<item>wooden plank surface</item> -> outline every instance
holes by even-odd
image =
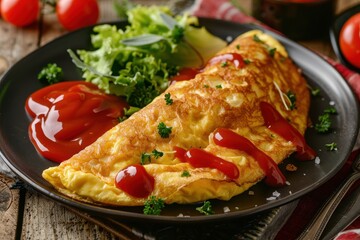
[[[117,237],[92,222],[88,221],[76,214],[57,203],[42,196],[36,192],[31,190],[26,190],[16,185],[16,178],[10,178],[9,175],[13,176],[0,159],[0,222],[0,239],[45,239],[49,240],[56,239],[118,239]],[[58,23],[55,14],[44,16],[42,28],[35,24],[26,28],[17,28],[0,21],[0,76],[12,65],[27,54],[38,47],[43,45],[59,36],[67,33]],[[300,43],[327,56],[335,57],[329,41],[324,40],[310,41]],[[117,19],[111,0],[101,0],[101,22],[111,21]],[[338,5],[338,12],[356,4],[360,4],[360,0],[339,0]],[[251,12],[251,0],[238,0],[248,12]],[[147,3],[143,0],[142,3]]]

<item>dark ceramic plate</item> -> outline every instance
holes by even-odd
[[[37,74],[43,66],[50,62],[55,62],[63,68],[66,80],[80,79],[81,73],[73,64],[66,51],[68,49],[89,49],[92,28],[85,28],[61,37],[53,41],[30,54],[14,65],[6,74],[0,82],[0,142],[1,156],[13,171],[19,175],[29,185],[43,194],[63,204],[95,214],[103,215],[121,219],[174,223],[218,221],[238,217],[248,216],[289,202],[318,187],[330,178],[341,168],[351,151],[355,142],[358,131],[359,113],[357,102],[350,88],[338,72],[317,55],[296,43],[274,33],[269,32],[283,43],[296,64],[301,68],[311,87],[321,89],[320,96],[312,98],[310,116],[313,122],[317,122],[318,117],[329,105],[332,100],[339,113],[331,117],[333,123],[331,134],[317,134],[314,129],[309,129],[306,134],[307,141],[318,153],[322,163],[317,164],[313,161],[299,162],[291,158],[287,159],[280,167],[291,185],[275,189],[260,183],[252,188],[253,195],[246,192],[228,201],[211,201],[215,211],[215,215],[207,216],[202,215],[194,209],[200,204],[180,205],[171,205],[166,207],[160,216],[153,216],[143,215],[141,207],[128,207],[112,208],[92,205],[76,201],[61,194],[49,185],[41,176],[43,170],[55,164],[39,156],[29,140],[27,132],[29,121],[24,109],[25,100],[30,94],[41,87],[37,80]],[[243,25],[211,19],[200,19],[200,23],[208,28],[210,32],[225,39],[234,38],[243,32],[256,28],[252,25]],[[287,172],[284,168],[287,162],[293,163],[298,166],[297,172]],[[324,144],[336,142],[338,147],[338,151],[327,151]],[[275,200],[267,200],[272,197],[275,190],[281,195]],[[126,22],[115,23],[120,27],[124,27]],[[230,212],[224,213],[224,209],[228,208]],[[178,217],[179,214],[191,217]],[[302,99],[298,99],[299,105]]]
[[[355,14],[360,12],[360,3],[359,5],[355,5],[354,7],[348,9],[341,13],[337,16],[336,17],[331,27],[330,28],[330,35],[331,43],[335,53],[341,62],[349,68],[360,73],[360,69],[354,66],[346,60],[346,59],[343,55],[340,49],[339,42],[339,36],[341,29],[345,23],[349,18]]]

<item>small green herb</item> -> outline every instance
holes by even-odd
[[[130,106],[128,109],[124,108],[124,114],[123,116],[118,118],[119,122],[121,122],[125,120],[129,117],[136,112],[140,110],[140,108],[136,107]]]
[[[205,88],[209,88],[209,85],[205,84],[204,87]]]
[[[214,210],[213,212],[212,207],[210,201],[204,201],[204,203],[201,207],[197,207],[196,210],[203,214],[208,215],[214,214]]]
[[[151,154],[147,153],[142,153],[140,159],[140,163],[141,165],[145,165],[147,163],[151,163]]]
[[[171,105],[173,103],[173,99],[171,99],[171,95],[172,94],[168,93],[164,95],[165,97],[166,106],[167,105]]]
[[[155,149],[152,151],[152,155],[156,158],[154,159],[158,159],[158,158],[163,156],[163,152],[159,151]]]
[[[159,159],[158,158],[163,156],[163,152],[159,151],[155,149],[150,153],[142,153],[140,159],[140,161],[141,165],[145,165],[147,163],[151,163],[151,157],[154,157],[155,159]]]
[[[63,72],[61,67],[60,67],[55,63],[49,63],[40,71],[37,77],[40,82],[47,85],[50,85],[61,81],[63,76]]]
[[[146,201],[144,205],[143,213],[147,215],[160,215],[160,214],[162,210],[165,206],[163,199],[159,198],[157,198],[154,196],[150,196]]]
[[[163,138],[168,138],[172,131],[172,127],[168,127],[164,124],[166,123],[160,122],[158,125],[158,131],[159,135]]]
[[[225,67],[228,66],[228,62],[226,61],[225,61],[221,63],[221,67]]]
[[[250,64],[251,62],[252,61],[248,59],[244,59],[244,63],[246,64]]]
[[[296,109],[296,96],[293,92],[289,90],[286,94],[286,95],[288,98],[290,102],[290,104],[289,108],[292,110]]]
[[[328,149],[326,150],[332,151],[336,151],[337,149],[337,144],[334,142],[326,144],[325,143],[325,147]]]
[[[222,87],[222,85],[221,84],[214,86],[219,89],[223,88]]]
[[[271,57],[274,57],[276,50],[276,48],[271,48],[268,50]]]
[[[181,175],[181,177],[190,177],[191,175],[188,170],[184,170]]]
[[[236,46],[237,50],[240,50],[240,45],[238,43]]]
[[[324,113],[318,117],[318,124],[317,122],[314,129],[320,133],[325,133],[329,131],[331,126],[331,122],[330,115],[328,113]]]
[[[314,97],[319,95],[320,93],[320,89],[318,88],[313,88],[310,86],[308,86],[310,90],[312,96],[314,96]]]
[[[325,112],[323,113],[336,114],[337,114],[337,111],[335,107],[329,107],[323,111]]]
[[[260,43],[264,43],[256,34],[254,35],[253,36],[253,40],[256,42]]]

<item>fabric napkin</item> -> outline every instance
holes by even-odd
[[[359,150],[353,152],[341,170],[334,177],[324,184],[318,189],[302,197],[299,202],[295,210],[286,223],[279,232],[276,238],[280,240],[285,239],[294,239],[303,231],[308,223],[335,188],[334,186],[338,186],[346,177],[351,172],[351,164]],[[196,0],[194,5],[190,10],[191,14],[196,16],[220,19],[241,23],[249,23],[258,24],[266,28],[271,29],[261,22],[243,12],[228,0]],[[360,99],[360,75],[357,73],[350,70],[338,62],[325,56],[321,56],[340,73],[349,84],[359,99]],[[346,230],[360,228],[360,218],[352,223]]]

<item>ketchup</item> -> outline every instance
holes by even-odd
[[[275,162],[268,156],[263,152],[256,147],[252,142],[236,133],[228,129],[220,128],[214,132],[213,140],[215,144],[224,147],[232,149],[236,149],[245,152],[253,157],[257,161],[259,165],[265,173],[266,177],[265,179],[265,183],[271,186],[281,186],[285,184],[286,180],[284,176],[280,170]]]
[[[114,126],[119,123],[118,118],[123,116],[124,110],[128,105],[122,98],[105,94],[98,89],[96,85],[82,81],[68,81],[54,84],[36,91],[27,99],[25,108],[29,115],[34,118],[29,127],[29,133],[30,139],[40,154],[50,160],[57,162],[62,162],[92,143],[105,132]]]
[[[130,195],[134,197],[140,198],[144,198],[148,197],[154,188],[154,178],[146,172],[146,169],[142,165],[138,164],[134,164],[127,167],[119,172],[118,173],[115,178],[115,183],[116,187],[120,189]]]
[[[297,153],[296,155],[298,159],[303,160],[313,160],[316,156],[316,152],[312,148],[307,145],[305,140],[303,136],[278,113],[276,109],[272,107],[269,103],[265,102],[261,102],[260,105],[261,112],[265,122],[265,125],[272,131],[276,133],[285,139],[291,142],[295,145],[297,149]]]
[[[228,53],[220,55],[214,57],[210,59],[208,63],[209,65],[213,65],[220,62],[222,63],[226,63],[230,62],[231,63],[237,68],[241,68],[245,66],[245,63],[241,55],[237,53]]]
[[[179,147],[174,147],[175,152],[175,156],[179,158],[183,162],[188,162],[192,166],[196,168],[211,168],[219,170],[231,179],[235,179],[239,177],[239,172],[235,164],[218,157],[204,150],[197,148],[192,148],[187,151]]]
[[[202,71],[200,69],[192,68],[191,68],[186,67],[179,70],[178,74],[172,77],[171,76],[170,82],[171,82],[170,84],[174,83],[178,81],[183,81],[190,80],[194,79],[197,74]]]

